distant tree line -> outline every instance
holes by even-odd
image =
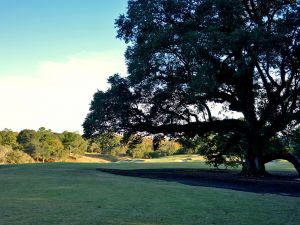
[[[0,130],[0,163],[20,163],[43,162],[55,162],[64,161],[69,158],[77,158],[84,155],[87,152],[121,157],[144,158],[152,158],[156,157],[167,156],[184,152],[181,145],[178,141],[165,139],[160,140],[159,144],[155,147],[153,139],[151,137],[133,136],[127,137],[114,133],[104,133],[89,139],[87,139],[77,132],[64,131],[63,133],[57,133],[43,127],[36,131],[31,129],[25,129],[19,132],[15,132],[9,129]]]
[[[89,140],[88,152],[95,152],[103,154],[107,154],[115,156],[126,156],[134,158],[155,158],[177,154],[181,153],[183,147],[178,140],[170,140],[165,138],[158,141],[160,142],[156,144],[152,137],[146,137],[134,135],[128,137],[124,136],[114,133],[102,133],[90,139]]]
[[[62,161],[68,157],[77,157],[82,155],[86,152],[88,145],[88,141],[83,138],[79,133],[75,132],[70,132],[66,131],[62,133],[56,133],[43,127],[36,131],[29,129],[25,129],[19,132],[15,132],[9,129],[5,129],[0,132],[0,163],[13,163],[42,162],[47,162]]]
[[[185,136],[176,139],[171,139],[164,136],[146,136],[133,135],[129,136],[112,133],[102,133],[91,138],[85,138],[77,132],[64,131],[63,133],[57,133],[42,127],[36,131],[29,129],[25,129],[19,132],[15,132],[9,129],[0,130],[0,163],[21,163],[44,162],[55,162],[64,161],[69,158],[75,159],[82,156],[87,152],[118,157],[145,158],[155,158],[180,154],[198,154],[203,155],[207,163],[215,167],[222,165],[233,167],[242,164],[245,159],[243,153],[246,143],[240,142],[235,142],[235,134],[231,133],[222,135],[218,135],[214,133],[210,133],[205,136],[192,138]],[[291,152],[295,155],[300,157],[300,128],[299,128],[287,135],[274,137],[266,149],[266,151],[274,152]]]

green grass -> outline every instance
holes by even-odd
[[[280,171],[291,172],[295,172],[296,174],[296,170],[294,166],[290,163],[284,160],[276,160],[271,162],[270,162],[266,164],[266,170],[269,171]]]
[[[191,186],[178,183],[151,179],[119,176],[96,171],[96,168],[121,168],[125,169],[150,168],[208,168],[204,163],[188,162],[181,163],[127,163],[85,164],[59,163],[47,164],[13,165],[0,166],[0,225],[7,225],[68,225],[129,224],[135,224],[140,225],[145,224],[182,224],[187,225],[192,224],[241,225],[254,224],[263,225],[267,224],[274,225],[300,225],[300,198],[283,196],[278,195],[249,193],[224,189]]]
[[[158,158],[148,159],[147,162],[151,162],[155,163],[160,162],[199,162],[203,161],[203,157],[201,157],[198,155],[173,155],[171,156],[167,156]]]

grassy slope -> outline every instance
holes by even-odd
[[[85,156],[75,159],[69,159],[65,162],[88,163],[98,163],[115,162],[119,160],[119,162],[133,162],[158,163],[170,163],[181,162],[180,166],[184,166],[185,161],[189,163],[185,165],[191,165],[194,167],[207,168],[207,166],[203,164],[204,160],[203,156],[195,155],[176,155],[163,157],[159,158],[149,159],[139,159],[123,158],[119,158],[114,156],[108,155],[103,155],[95,153],[86,153]],[[281,171],[292,172],[296,173],[295,168],[289,163],[283,160],[279,161],[274,161],[266,164],[266,169],[269,171]],[[160,166],[171,167],[174,165],[172,164],[160,164]],[[154,165],[149,165],[151,169],[151,166],[157,167]],[[226,167],[220,166],[221,169]],[[135,165],[132,164],[129,168]],[[193,162],[195,164],[189,164]],[[241,169],[240,167],[236,169]],[[113,164],[110,165],[113,166]],[[139,168],[139,166],[136,167]]]
[[[220,224],[229,225],[257,224],[261,225],[292,224],[296,225],[300,224],[300,198],[272,195],[266,195],[203,187],[194,187],[173,182],[112,175],[96,171],[97,167],[114,168],[144,168],[205,167],[204,163],[135,163],[81,164],[67,164],[55,163],[53,164],[44,164],[9,166],[0,166],[0,224],[6,225],[11,224],[15,225],[66,224],[148,224]]]

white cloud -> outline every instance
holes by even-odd
[[[99,89],[105,90],[107,87],[106,79],[115,73],[126,74],[125,61],[121,54],[91,54],[85,57],[79,56],[71,58],[63,62],[48,61],[41,63],[35,75],[29,77],[18,75],[0,77],[0,102],[1,106],[0,117],[0,129],[9,128],[18,131],[26,128],[37,129],[43,126],[57,132],[61,132],[65,130],[82,132],[81,126],[88,111],[90,102],[95,92]]]

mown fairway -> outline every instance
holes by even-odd
[[[256,224],[261,225],[269,224],[296,225],[300,224],[300,198],[278,195],[250,193],[230,190],[186,185],[175,182],[141,178],[119,176],[96,171],[96,168],[183,168],[190,168],[205,167],[202,163],[157,163],[153,164],[135,163],[82,164],[61,163],[0,166],[0,225],[25,225],[30,224],[35,225],[44,224],[59,225],[76,224],[80,225],[107,224],[201,224],[231,225],[233,224],[250,225]]]

